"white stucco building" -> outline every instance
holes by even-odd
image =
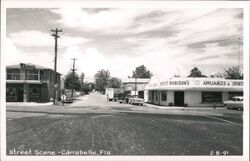
[[[213,106],[214,102],[218,106],[223,106],[223,101],[231,99],[234,96],[243,96],[243,80],[234,80],[218,78],[180,78],[170,78],[166,80],[160,81],[162,80],[152,80],[146,85],[145,90],[144,96],[146,102],[159,105],[174,106],[191,106],[198,107],[209,106]]]

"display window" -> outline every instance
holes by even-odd
[[[219,103],[217,102],[222,102],[222,92],[202,92],[202,103],[211,103],[215,102]]]

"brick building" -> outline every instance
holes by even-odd
[[[7,66],[6,69],[6,102],[48,102],[53,98],[54,92],[54,71],[51,69],[37,65],[20,63],[21,64]],[[59,73],[56,74],[57,79],[56,88],[56,93],[57,99],[59,99],[61,94],[61,88],[60,90],[61,82],[60,80],[61,74]]]

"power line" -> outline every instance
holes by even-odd
[[[44,22],[45,25],[49,30],[51,27],[46,19],[41,13],[42,12],[37,9],[34,9],[39,17],[41,18],[42,22]]]
[[[46,31],[49,31],[51,29],[47,26],[46,25],[39,15],[37,13],[35,10],[36,9],[31,9],[31,12],[34,17],[35,15],[36,20],[38,20],[42,26],[43,26]]]

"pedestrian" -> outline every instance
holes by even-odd
[[[65,102],[66,96],[64,93],[61,97],[61,102],[62,100],[63,105],[63,107]]]
[[[216,105],[214,101],[213,104],[213,109],[216,109]]]

